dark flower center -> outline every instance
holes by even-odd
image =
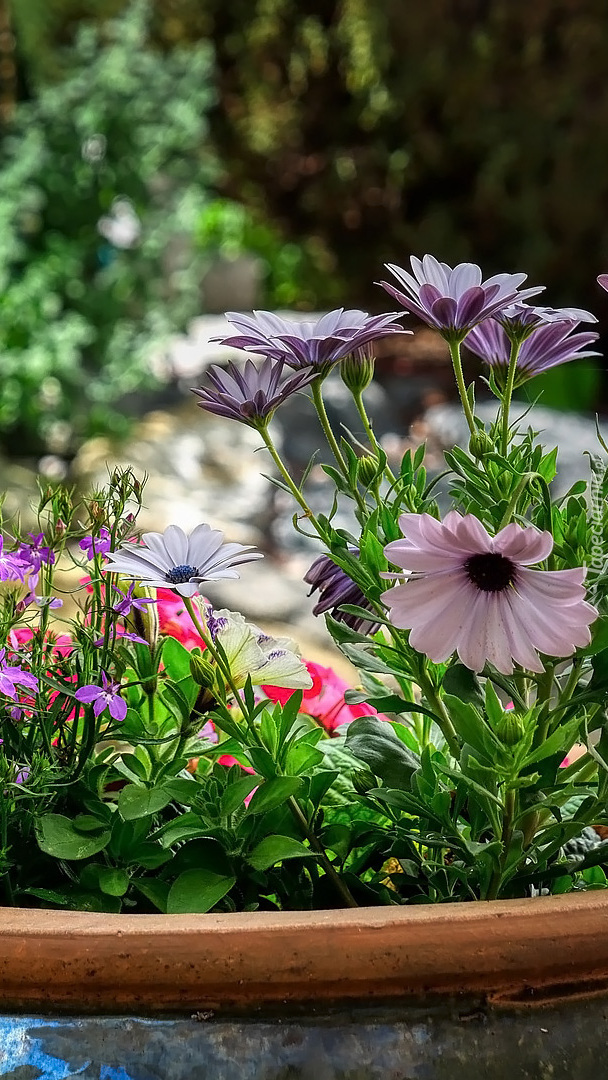
[[[464,567],[470,580],[476,587],[485,592],[501,592],[514,582],[515,574],[515,566],[512,561],[500,554],[487,553],[473,555],[466,560]]]
[[[180,565],[167,572],[165,576],[167,581],[172,584],[177,584],[189,582],[197,573],[197,568],[189,565]]]

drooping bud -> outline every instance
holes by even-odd
[[[357,349],[342,360],[340,366],[340,374],[343,382],[352,393],[360,394],[368,387],[374,377],[375,365],[375,357],[369,353],[367,347],[362,347]]]

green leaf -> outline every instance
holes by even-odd
[[[581,723],[580,717],[576,717],[558,728],[525,758],[524,767],[563,751],[565,756],[571,748],[577,736]]]
[[[188,649],[174,637],[168,637],[163,641],[162,659],[166,673],[171,680],[178,682],[186,677],[190,676],[190,665],[191,655]]]
[[[442,679],[442,686],[445,693],[457,697],[462,701],[483,706],[483,696],[480,685],[474,673],[462,664],[455,663],[447,669]]]
[[[502,757],[502,745],[477,710],[471,705],[452,695],[446,694],[445,700],[454,728],[464,743],[467,743],[485,758],[485,763],[493,763]]]
[[[128,874],[125,870],[119,868],[101,867],[98,872],[98,881],[100,890],[110,896],[122,897],[127,891],[130,883],[130,878]]]
[[[380,777],[388,786],[399,789],[409,787],[410,776],[419,768],[419,760],[403,743],[395,733],[391,725],[375,717],[356,718],[349,726],[346,737],[346,746],[354,756],[365,762],[375,775]]]
[[[178,777],[164,782],[162,790],[168,793],[171,799],[183,805],[192,806],[200,792],[200,786],[194,779],[190,780]]]
[[[135,785],[127,785],[120,793],[118,799],[118,810],[124,821],[134,820],[155,814],[166,807],[172,799],[171,793],[164,788],[146,788]]]
[[[287,836],[272,835],[263,839],[250,854],[247,860],[256,870],[263,871],[283,860],[299,857],[316,857],[314,853],[302,843]]]
[[[167,912],[167,901],[170,888],[169,883],[158,879],[132,879],[132,884],[156,907],[165,915]]]
[[[37,824],[37,838],[38,844],[42,851],[59,859],[72,860],[78,860],[88,858],[98,853],[106,847],[111,837],[111,831],[106,829],[96,834],[77,832],[71,819],[64,816],[55,814],[46,814],[41,817]]]
[[[229,785],[222,794],[220,806],[223,815],[227,817],[243,806],[245,799],[260,782],[260,778],[255,775],[247,775]]]
[[[196,913],[205,913],[209,911],[227,895],[236,883],[236,877],[218,874],[208,870],[196,869],[190,869],[181,874],[170,888],[167,899],[167,914]]]
[[[277,777],[267,781],[260,785],[252,797],[248,810],[248,814],[258,814],[274,809],[284,803],[291,796],[295,795],[304,784],[299,777],[289,776],[287,777]]]

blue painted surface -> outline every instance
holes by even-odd
[[[495,1011],[459,1000],[439,1006],[393,1005],[387,1008],[358,1006],[340,1011],[278,1017],[233,1018],[221,1016],[199,1022],[193,1018],[158,1020],[118,1017],[47,1018],[15,1016],[0,1017],[0,1079],[5,1080],[143,1080],[473,1080],[602,1080],[608,1027],[608,999],[595,999],[542,1008]]]

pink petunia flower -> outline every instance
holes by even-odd
[[[312,687],[303,691],[303,697],[300,711],[312,717],[329,732],[361,716],[377,715],[376,709],[366,703],[348,704],[345,700],[345,692],[351,687],[330,667],[325,667],[311,661],[306,661],[306,667],[313,680]],[[295,690],[271,686],[262,686],[263,691],[271,701],[285,704]]]
[[[404,537],[385,546],[385,555],[406,573],[382,575],[407,580],[381,594],[394,627],[411,630],[410,644],[436,662],[444,662],[456,650],[462,663],[474,671],[480,672],[488,660],[503,674],[512,673],[513,661],[534,672],[545,671],[538,653],[565,658],[591,641],[589,626],[599,614],[584,598],[585,567],[556,571],[532,570],[528,567],[549,557],[554,543],[550,533],[512,523],[502,528],[493,539],[475,516],[452,511],[441,522],[427,514],[406,513],[398,519]]]

